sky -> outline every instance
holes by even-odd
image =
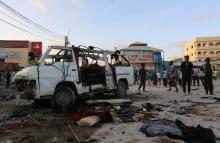
[[[115,46],[119,48],[125,47],[136,41],[144,42],[153,47],[163,49],[165,52],[165,57],[181,56],[183,53],[184,44],[188,41],[195,37],[210,36],[220,36],[220,0],[1,0],[28,18],[42,26],[52,31],[61,35],[68,35],[70,43],[74,45],[91,45],[106,49],[111,49]],[[63,44],[63,37],[53,37],[53,41],[48,40],[48,35],[46,35],[37,31],[41,36],[41,37],[31,35],[0,21],[0,39],[9,40],[15,39],[22,40],[42,41],[45,49],[49,45]],[[0,5],[0,14],[0,18],[34,33],[37,32],[21,24],[16,22],[3,14],[1,12],[7,13],[15,18],[17,18]]]

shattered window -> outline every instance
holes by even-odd
[[[101,66],[105,66],[105,61],[104,57],[102,53],[91,53],[87,54],[82,54],[79,58],[79,66],[86,66],[92,64],[97,64]]]
[[[45,60],[45,65],[51,65],[57,62],[73,62],[72,50],[71,52],[71,50],[61,49],[51,49]]]
[[[119,60],[117,61],[115,61],[114,66],[130,66],[130,63],[128,61],[125,57],[120,55],[119,58]]]
[[[129,66],[130,65],[126,58],[122,56],[121,55],[121,59],[120,57],[122,64],[122,65],[127,66]]]

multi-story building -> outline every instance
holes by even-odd
[[[188,55],[189,55],[191,61],[203,61],[207,58],[209,57],[213,61],[215,61],[220,60],[220,36],[218,37],[199,37],[195,38],[189,42],[185,45],[185,54]]]
[[[153,70],[160,68],[160,65],[162,61],[162,56],[163,50],[155,48],[148,46],[148,44],[140,42],[136,42],[131,44],[126,48],[122,49],[121,50],[122,54],[126,56],[131,62],[131,63],[134,67],[136,69],[140,68],[142,63],[144,63],[146,65],[146,69]]]

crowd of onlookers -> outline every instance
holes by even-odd
[[[189,60],[189,56],[185,56],[185,61],[181,62],[181,68],[175,67],[173,62],[170,62],[169,68],[165,68],[161,71],[150,71],[145,69],[145,65],[143,64],[142,64],[140,69],[136,69],[134,72],[134,84],[136,84],[140,85],[139,88],[139,92],[142,86],[143,87],[143,91],[145,91],[145,87],[146,81],[149,86],[152,85],[156,86],[158,85],[162,85],[162,83],[164,87],[168,87],[168,90],[171,91],[173,86],[175,88],[176,92],[179,92],[178,86],[182,88],[184,93],[186,93],[186,87],[189,94],[190,94],[191,90],[191,86],[204,86],[204,88],[206,92],[206,94],[210,93],[212,96],[213,92],[213,85],[212,80],[217,78],[216,77],[216,71],[214,67],[210,62],[209,58],[206,59],[206,63],[204,65],[200,66],[193,66],[193,65]]]

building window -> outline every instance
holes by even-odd
[[[201,55],[203,53],[199,52],[198,51],[198,55]]]
[[[220,42],[218,42],[214,45],[217,47],[220,46]]]
[[[188,47],[186,50],[188,51]]]
[[[190,55],[193,56],[193,53]]]
[[[203,47],[206,47],[206,43],[203,43]]]
[[[191,49],[193,49],[193,46],[191,46]]]
[[[209,52],[210,55],[214,55],[214,52],[212,51]]]
[[[126,51],[126,56],[129,57],[130,57],[131,53],[131,51]]]
[[[215,45],[213,43],[209,43],[208,46],[213,47]]]
[[[197,47],[200,47],[201,45],[201,43],[197,43]]]
[[[217,51],[216,54],[219,55],[220,55],[220,51]]]
[[[206,55],[207,53],[208,52],[204,51],[203,55]]]

